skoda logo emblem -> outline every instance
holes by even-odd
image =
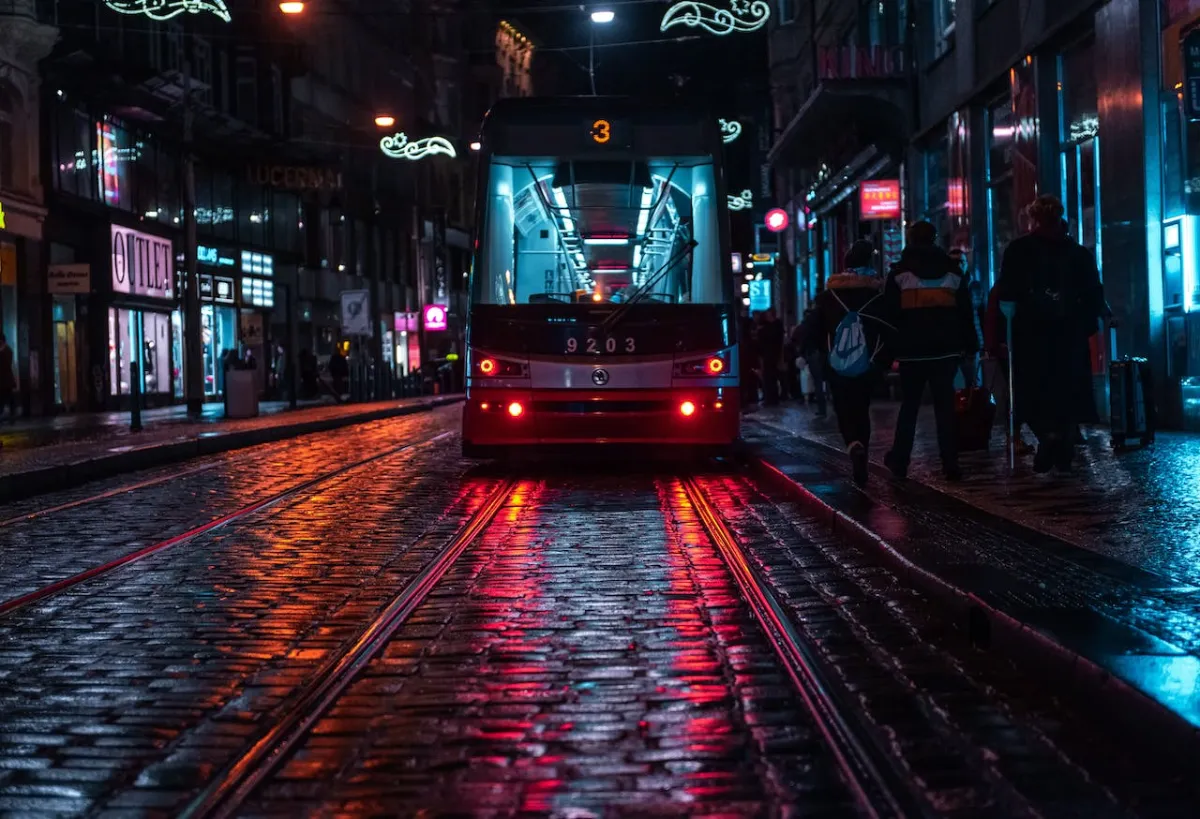
[[[592,372],[591,378],[594,384],[598,386],[603,386],[607,384],[609,380],[609,373],[603,369],[597,369]]]

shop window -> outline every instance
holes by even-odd
[[[1004,250],[1017,235],[1018,225],[1014,185],[1014,161],[1017,137],[1017,118],[1013,109],[1011,98],[1005,97],[988,109],[988,154],[987,195],[990,268],[994,275],[998,273]]]
[[[243,244],[258,245],[268,245],[270,233],[270,198],[266,189],[259,185],[243,180],[238,183],[237,215],[238,219],[238,241]]]
[[[163,187],[158,178],[159,168],[158,155],[159,151],[157,145],[143,138],[136,143],[140,153],[136,161],[133,165],[134,189],[136,193],[136,211],[146,219],[159,220],[166,210],[158,201],[158,194]]]
[[[213,100],[212,86],[213,82],[213,50],[208,41],[197,37],[193,39],[192,64],[192,70],[195,81],[195,95],[197,99],[206,104],[211,105]]]
[[[301,253],[299,224],[302,218],[300,200],[296,194],[284,191],[276,190],[271,193],[273,218],[271,222],[272,234],[271,246],[282,252]]]
[[[1059,60],[1060,155],[1065,213],[1072,236],[1099,257],[1101,248],[1100,233],[1099,133],[1098,96],[1095,75],[1095,54],[1091,40],[1069,50]]]
[[[211,195],[212,211],[209,217],[208,229],[215,237],[235,241],[237,237],[235,188],[233,176],[225,170],[215,169],[211,175],[212,183]]]

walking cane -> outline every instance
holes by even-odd
[[[1017,431],[1015,421],[1015,390],[1013,361],[1014,357],[1013,336],[1013,316],[1017,305],[1013,302],[1000,302],[999,307],[1006,320],[1007,365],[1008,387],[1008,444],[1010,464],[1010,470],[1015,471],[1017,454]]]

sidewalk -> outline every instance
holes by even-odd
[[[1157,725],[1194,751],[1200,748],[1200,483],[1200,435],[1163,434],[1150,450],[1113,454],[1104,430],[1090,430],[1074,476],[1033,475],[1028,454],[1013,475],[1009,472],[1002,431],[996,431],[991,452],[963,455],[964,483],[948,484],[941,478],[930,408],[924,408],[908,482],[891,481],[880,462],[890,443],[896,404],[877,406],[871,482],[864,491],[853,486],[835,420],[814,421],[811,409],[796,407],[762,410],[747,417],[744,432],[749,445],[795,490],[801,503],[829,518],[834,527],[866,549],[882,553],[907,579],[947,603],[978,631],[981,611],[991,643],[1001,642],[1021,665],[1091,702],[1104,702],[1134,732]]]
[[[142,412],[143,431],[130,432],[128,413],[79,414],[21,421],[13,425],[0,425],[0,500],[14,500],[54,489],[62,489],[121,473],[288,438],[416,412],[460,401],[462,396],[450,395],[355,404],[306,402],[293,411],[285,401],[260,404],[260,415],[252,419],[225,420],[221,403],[205,405],[202,419],[190,420],[184,407],[169,407]]]

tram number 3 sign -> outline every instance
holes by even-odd
[[[597,354],[636,353],[636,341],[632,336],[621,339],[610,337],[604,339],[590,338],[581,340],[570,336],[566,342],[566,354]]]

